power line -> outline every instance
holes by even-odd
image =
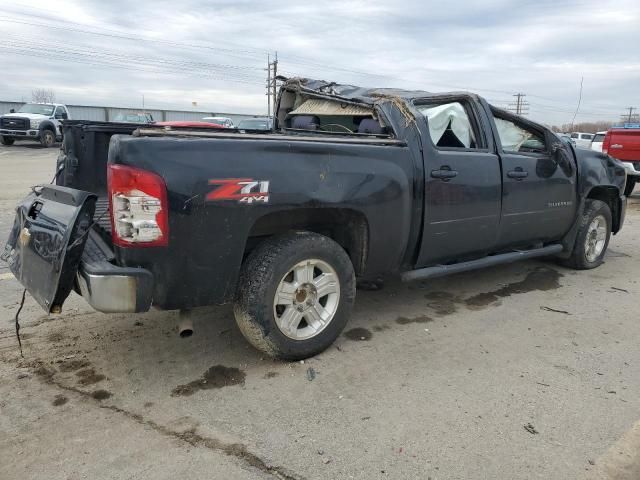
[[[527,94],[521,93],[517,93],[512,96],[516,98],[515,103],[511,103],[507,105],[507,109],[513,112],[518,115],[527,115],[529,112],[529,103],[524,100]]]

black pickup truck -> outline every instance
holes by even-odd
[[[400,275],[403,280],[424,279],[532,257],[552,256],[577,269],[595,268],[602,262],[611,234],[621,230],[625,213],[625,168],[609,156],[567,145],[545,127],[489,105],[482,97],[468,93],[433,93],[387,89],[367,89],[299,78],[289,80],[281,87],[273,132],[208,131],[67,120],[54,185],[39,186],[17,208],[16,221],[3,255],[16,277],[47,312],[59,312],[71,289],[79,293],[97,310],[105,312],[144,312],[152,307],[185,311],[195,307],[233,302],[236,321],[248,341],[267,354],[284,359],[302,359],[326,349],[346,326],[355,297],[356,279],[374,281],[385,275]]]

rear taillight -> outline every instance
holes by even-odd
[[[607,154],[608,154],[609,149],[611,142],[611,133],[609,130],[605,135],[603,142],[602,149],[602,153]]]
[[[123,165],[108,164],[108,190],[110,206],[113,244],[123,247],[167,246],[169,233],[168,226],[168,208],[166,186],[164,180],[159,175],[143,170]]]

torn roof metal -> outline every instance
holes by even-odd
[[[283,85],[283,89],[298,91],[302,93],[314,94],[329,97],[335,97],[348,101],[373,105],[385,98],[399,98],[407,100],[436,96],[449,95],[453,93],[461,93],[472,96],[477,96],[469,92],[440,92],[436,93],[418,90],[408,90],[392,88],[367,88],[350,85],[345,85],[326,81],[297,77],[286,80]]]

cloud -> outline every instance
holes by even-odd
[[[640,22],[640,4],[635,0],[558,2],[549,0],[534,2],[500,0],[455,2],[334,0],[316,3],[245,0],[227,1],[184,0],[177,7],[175,1],[58,1],[54,10],[43,10],[35,0],[20,3],[0,1],[3,61],[0,91],[6,99],[29,98],[32,88],[55,88],[59,100],[70,103],[140,106],[143,93],[148,107],[190,109],[194,100],[202,110],[260,114],[266,112],[265,82],[267,53],[278,51],[280,72],[367,86],[392,86],[437,91],[464,89],[478,92],[502,107],[519,91],[528,95],[532,118],[549,123],[568,123],[576,106],[580,80],[584,76],[583,102],[578,120],[616,120],[627,106],[640,106],[640,59],[637,54],[637,26]]]

